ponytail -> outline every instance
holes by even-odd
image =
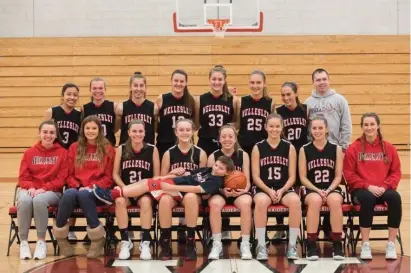
[[[282,86],[281,87],[281,88],[286,87],[286,86],[291,88],[296,95],[296,99],[297,107],[299,107],[303,110],[305,111],[305,110],[302,103],[300,101],[297,92],[298,94],[298,89],[299,89],[297,84],[294,82],[284,82]]]

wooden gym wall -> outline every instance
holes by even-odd
[[[353,123],[353,139],[360,134],[359,120],[362,113],[372,111],[377,112],[382,118],[382,132],[385,138],[402,149],[408,149],[410,142],[410,85],[410,40],[409,36],[243,36],[218,39],[211,37],[140,37],[86,38],[42,38],[0,39],[0,152],[10,152],[21,151],[30,146],[37,140],[38,126],[46,109],[60,103],[61,88],[64,83],[71,82],[80,85],[80,99],[79,106],[90,101],[88,85],[92,77],[99,76],[104,78],[108,84],[107,98],[119,102],[127,99],[129,91],[128,87],[129,77],[136,71],[141,71],[147,78],[149,100],[154,100],[157,95],[170,90],[170,76],[173,69],[182,68],[189,74],[189,89],[193,94],[198,95],[208,90],[208,71],[214,64],[223,64],[228,73],[228,85],[236,88],[239,95],[247,94],[249,73],[256,68],[266,71],[269,90],[277,103],[281,105],[280,90],[281,84],[286,81],[294,81],[300,85],[300,98],[303,102],[312,91],[311,74],[314,69],[321,67],[329,71],[332,88],[345,96],[350,105]]]

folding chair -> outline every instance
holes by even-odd
[[[11,221],[10,225],[8,245],[7,256],[9,256],[11,246],[12,246],[15,240],[17,240],[17,244],[19,245],[21,241],[18,232],[18,226],[16,222],[17,216],[17,211],[16,200],[19,187],[18,184],[15,188],[14,196],[13,201],[13,206],[9,207],[9,214]],[[52,226],[48,225],[47,228],[48,233],[50,237],[50,240],[46,240],[47,243],[52,243],[53,245],[54,251],[54,255],[57,255],[57,242],[52,232]],[[48,210],[49,218],[55,218],[55,215],[56,207],[49,207]],[[35,231],[35,226],[31,225],[30,230],[34,229]],[[28,243],[36,243],[36,241],[28,241]]]

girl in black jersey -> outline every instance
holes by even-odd
[[[145,77],[139,72],[135,72],[135,75],[131,76],[129,84],[130,88],[130,99],[118,105],[115,111],[118,119],[121,120],[121,131],[119,144],[122,144],[126,142],[128,138],[128,125],[132,120],[137,119],[142,120],[145,125],[145,136],[144,141],[145,143],[154,144],[155,128],[155,121],[158,114],[158,105],[146,99],[147,86]]]
[[[77,103],[79,98],[79,88],[76,84],[68,83],[63,86],[61,94],[62,96],[62,101],[61,105],[50,108],[46,110],[44,117],[45,120],[53,119],[56,123],[58,127],[60,134],[62,138],[62,146],[67,149],[69,148],[71,144],[77,141],[81,124],[81,112],[75,109]]]
[[[61,96],[62,94],[62,104],[58,106],[53,107],[46,110],[44,117],[45,120],[53,119],[57,125],[62,139],[61,143],[64,148],[67,149],[71,146],[71,144],[77,141],[80,132],[81,122],[81,112],[75,109],[77,103],[79,98],[79,87],[72,83],[68,83],[63,86]],[[78,239],[74,231],[70,231],[68,234],[68,241],[74,241]],[[76,222],[76,218],[72,218],[68,221],[70,222],[70,226],[74,226]],[[86,236],[86,240],[88,239]]]
[[[285,82],[281,88],[281,97],[284,104],[276,109],[276,112],[281,115],[284,125],[283,131],[285,138],[293,144],[297,153],[297,157],[301,147],[308,142],[307,138],[308,126],[308,110],[307,105],[300,103],[297,92],[298,90],[297,84],[293,82]],[[277,231],[273,238],[274,240],[284,238],[286,235],[284,231]],[[284,224],[284,217],[277,217],[277,224]],[[299,187],[301,184],[298,174],[296,178],[295,186]],[[297,170],[298,168],[298,159],[297,161]]]
[[[159,121],[157,128],[158,128],[157,140],[156,145],[159,151],[161,160],[166,151],[176,143],[176,137],[169,133],[174,130],[177,120],[184,119],[193,119],[195,107],[195,102],[193,97],[189,92],[187,85],[188,76],[184,70],[178,69],[173,72],[171,77],[172,89],[169,93],[159,95],[155,102],[159,109],[158,119]]]
[[[268,260],[268,251],[265,245],[265,241],[267,220],[267,208],[273,204],[280,204],[289,208],[289,241],[287,255],[287,259],[299,259],[298,254],[296,241],[299,234],[299,229],[301,218],[301,203],[299,197],[292,188],[295,182],[296,172],[296,150],[290,142],[281,139],[283,124],[281,116],[275,113],[271,113],[267,118],[265,128],[268,133],[268,138],[256,144],[253,149],[252,154],[252,167],[253,181],[257,187],[254,199],[255,206],[254,215],[254,219],[256,231],[256,238],[258,242],[256,251],[258,260]]]
[[[115,135],[116,121],[115,108],[117,107],[117,103],[110,101],[105,99],[106,88],[106,84],[103,78],[97,77],[91,80],[89,85],[89,89],[91,93],[92,97],[90,102],[82,106],[82,119],[86,118],[86,117],[91,115],[95,115],[99,117],[102,123],[104,135],[114,147],[116,143]]]
[[[174,129],[177,140],[177,144],[166,151],[163,157],[161,167],[161,176],[170,175],[182,176],[187,171],[191,172],[199,168],[206,167],[207,161],[207,155],[202,149],[194,145],[193,146],[194,125],[192,121],[188,119],[178,119]],[[159,220],[160,226],[163,229],[167,229],[171,228],[172,222],[172,216],[171,218],[172,209],[178,204],[169,194],[161,198],[159,202],[159,207],[161,207],[163,212]],[[179,243],[184,244],[186,240],[185,231],[186,230],[184,217],[179,220],[178,239]]]
[[[322,116],[314,116],[311,121],[310,130],[313,141],[305,145],[300,149],[299,158],[299,173],[302,184],[307,188],[304,202],[307,207],[307,260],[317,260],[318,258],[316,243],[320,212],[321,207],[326,204],[330,208],[331,236],[333,243],[333,258],[339,260],[344,258],[344,254],[342,246],[341,239],[343,224],[342,204],[343,200],[341,189],[339,186],[342,178],[343,156],[341,147],[328,141],[327,136],[328,131],[327,124],[327,120]]]
[[[252,199],[249,193],[250,187],[250,163],[248,154],[239,148],[236,131],[234,127],[230,125],[224,125],[219,132],[219,141],[222,149],[216,151],[209,156],[207,165],[211,167],[220,156],[226,156],[232,159],[236,170],[242,171],[245,175],[247,179],[247,185],[245,189],[232,190],[227,188],[222,189],[220,194],[214,195],[207,201],[210,208],[210,221],[213,240],[213,246],[208,258],[212,260],[218,259],[222,254],[222,224],[221,211],[226,204],[235,205],[240,211],[241,221],[240,219],[242,240],[240,247],[241,259],[252,259],[252,256],[250,248],[251,246],[249,242],[250,238],[252,211],[251,212]]]
[[[239,109],[237,119],[237,127],[239,130],[239,142],[243,150],[247,152],[251,157],[251,152],[255,144],[260,141],[267,138],[267,133],[264,128],[265,121],[268,115],[274,111],[275,107],[275,102],[270,96],[266,86],[266,76],[264,72],[260,70],[254,70],[251,74],[249,80],[249,85],[251,94],[243,97],[238,101],[236,109]]]
[[[126,143],[119,146],[116,150],[116,155],[114,163],[113,178],[117,185],[117,188],[132,184],[146,178],[157,177],[160,173],[160,162],[157,148],[153,145],[144,142],[145,132],[145,127],[144,122],[137,120],[132,120],[129,124],[129,131],[128,129],[129,138]],[[128,259],[130,256],[130,251],[133,247],[133,244],[129,238],[127,229],[128,225],[128,221],[127,206],[132,205],[138,205],[140,208],[140,219],[142,231],[142,238],[140,246],[140,258],[143,260],[151,260],[150,243],[150,232],[153,215],[153,198],[149,195],[144,195],[137,199],[127,198],[122,197],[115,200],[115,209],[116,217],[120,231],[121,237],[121,248],[119,256],[120,259]]]
[[[221,66],[217,66],[209,71],[209,78],[211,91],[200,96],[196,102],[196,122],[199,126],[198,138],[198,146],[204,150],[208,156],[214,151],[219,149],[219,145],[217,140],[218,136],[218,132],[221,127],[226,124],[235,122],[236,107],[238,98],[233,96],[229,91],[226,79],[227,75],[226,70]]]

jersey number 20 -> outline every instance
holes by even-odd
[[[287,139],[291,141],[292,140],[296,140],[300,139],[302,129],[300,128],[289,128],[287,131]]]

